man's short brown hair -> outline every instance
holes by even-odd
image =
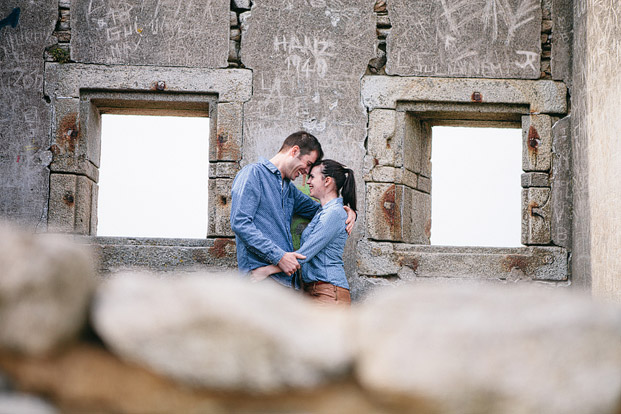
[[[305,131],[298,131],[288,136],[284,141],[279,151],[282,152],[287,150],[292,147],[297,145],[300,149],[300,155],[305,155],[313,151],[316,151],[318,155],[317,160],[321,160],[323,157],[323,152],[320,144],[316,137],[309,133]]]

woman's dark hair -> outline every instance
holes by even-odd
[[[323,166],[322,174],[326,177],[332,177],[336,183],[337,195],[342,194],[344,205],[348,205],[352,210],[356,211],[356,188],[354,175],[353,171],[342,164],[336,161],[329,159],[324,159],[316,162],[313,166]]]

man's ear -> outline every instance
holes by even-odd
[[[298,156],[300,152],[300,147],[297,145],[295,145],[290,148],[289,153],[292,157],[294,157]]]

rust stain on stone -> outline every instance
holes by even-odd
[[[228,157],[237,158],[240,153],[240,148],[235,144],[234,140],[230,139],[230,134],[226,130],[222,129],[218,129],[215,142],[216,146],[217,159],[223,159]]]
[[[380,200],[382,207],[383,214],[385,219],[388,223],[392,232],[394,232],[400,222],[400,213],[398,207],[396,203],[396,186],[393,184],[385,191]]]
[[[483,98],[481,93],[479,92],[473,92],[471,96],[471,100],[472,102],[479,103],[483,102]]]
[[[220,196],[219,200],[221,205],[224,206],[226,206],[228,201],[226,196]]]
[[[72,207],[74,204],[74,197],[72,193],[68,192],[66,192],[63,196],[63,201],[67,206]]]
[[[62,118],[58,126],[57,133],[56,144],[52,145],[51,150],[56,155],[64,153],[75,153],[77,143],[80,137],[79,131],[77,125],[77,113],[69,113]]]
[[[537,154],[539,145],[541,139],[538,133],[538,132],[534,126],[530,126],[528,134],[528,149],[531,154]]]
[[[412,271],[416,272],[419,266],[419,261],[417,258],[413,257],[406,257],[400,256],[399,259],[399,265],[408,267],[413,270]]]
[[[535,209],[539,208],[539,204],[534,201],[532,201],[528,206],[528,214],[532,217],[540,215],[533,211],[533,209]]]
[[[156,81],[151,84],[151,90],[158,91],[164,91],[166,88],[166,83],[163,81]]]
[[[373,159],[374,166],[380,165],[379,164],[379,160],[376,158]]]
[[[192,250],[192,257],[195,262],[202,264],[208,264],[209,262],[206,251],[203,249]]]
[[[529,273],[532,266],[532,260],[528,256],[522,255],[508,255],[502,260],[501,265],[505,272],[509,272],[513,269],[517,269],[521,271],[525,274]]]
[[[219,238],[214,241],[214,245],[209,249],[210,256],[217,258],[223,258],[229,255],[226,248],[230,245],[234,245],[234,241],[230,239]]]

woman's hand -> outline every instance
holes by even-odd
[[[345,223],[346,225],[346,230],[348,234],[350,236],[357,218],[357,213],[352,209],[348,206],[344,206],[345,211],[347,212],[348,216]]]
[[[261,267],[255,269],[250,272],[250,281],[253,283],[257,283],[265,279],[271,275],[271,274],[278,273],[281,271],[279,267],[272,265],[269,265]]]

